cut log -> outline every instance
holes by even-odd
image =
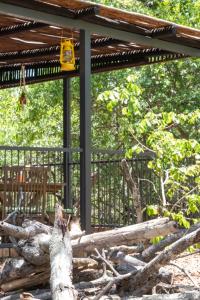
[[[50,282],[51,284],[52,298],[54,300],[60,300],[65,299],[72,300],[77,299],[77,293],[73,286],[71,278],[72,274],[72,250],[70,236],[68,230],[67,231],[64,222],[63,224],[62,213],[62,207],[58,204],[56,204],[55,211],[55,218],[54,227],[51,239],[49,248],[50,254],[51,276]]]
[[[23,288],[28,288],[36,286],[47,283],[49,279],[49,269],[46,270],[46,271],[36,274],[32,274],[24,278],[17,279],[6,283],[4,283],[1,285],[1,289],[4,293],[5,292],[11,291]]]
[[[148,282],[151,278],[152,283],[153,283],[153,279],[157,277],[158,271],[161,267],[165,265],[171,260],[172,260],[179,254],[185,250],[190,246],[196,243],[200,242],[200,229],[197,230],[186,235],[174,243],[167,249],[163,251],[152,260],[148,263],[140,270],[138,271],[136,275],[131,277],[128,281],[128,286],[126,282],[124,282],[124,286],[122,281],[120,284],[120,289],[122,288],[121,292],[124,292],[124,287],[126,287],[128,291],[132,293],[132,295],[139,296],[140,296],[142,288],[144,284],[144,282]]]
[[[149,261],[156,256],[156,253],[162,251],[164,248],[173,243],[179,239],[184,235],[188,233],[192,232],[200,228],[200,223],[198,223],[194,225],[188,230],[189,229],[183,229],[175,233],[168,236],[159,242],[158,244],[152,245],[143,251],[141,256],[142,260],[147,261]]]
[[[160,218],[141,223],[120,228],[102,232],[92,234],[84,236],[77,240],[73,240],[72,243],[73,252],[74,256],[80,256],[78,257],[84,256],[84,253],[89,252],[87,253],[93,252],[95,248],[102,249],[106,249],[110,247],[119,245],[123,244],[127,245],[137,243],[148,240],[152,239],[152,238],[160,235],[165,236],[171,233],[177,232],[177,226],[175,221],[171,221],[167,218]]]

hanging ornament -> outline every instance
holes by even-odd
[[[60,57],[61,71],[71,71],[75,70],[75,60],[74,43],[70,40],[65,40],[67,39],[62,40],[61,38],[60,53]]]
[[[21,66],[20,79],[20,89],[19,102],[22,107],[27,104],[26,90],[25,75],[25,66],[23,65]]]

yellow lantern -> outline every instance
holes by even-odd
[[[60,53],[60,59],[61,67],[61,71],[71,71],[75,70],[75,60],[74,45],[72,41],[70,40],[61,40]]]

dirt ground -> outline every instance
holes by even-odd
[[[191,276],[192,278],[196,283],[196,284],[200,286],[200,253],[196,254],[195,254],[181,258],[179,258],[171,262],[176,264],[187,271]],[[180,285],[193,285],[193,284],[186,274],[185,274],[180,270],[177,267],[169,265],[168,267],[167,265],[167,269],[172,270],[174,274],[173,283],[171,284]],[[189,253],[187,252],[186,252],[180,255],[185,255]]]

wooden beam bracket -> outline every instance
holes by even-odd
[[[89,16],[93,16],[98,14],[99,12],[99,8],[95,6],[91,6],[89,7],[83,8],[78,10],[74,10],[74,17],[75,19],[79,19]]]
[[[177,29],[175,25],[168,25],[170,26],[158,27],[160,28],[155,28],[151,30],[146,31],[147,35],[153,38],[161,38],[172,37],[176,36],[177,32]]]

